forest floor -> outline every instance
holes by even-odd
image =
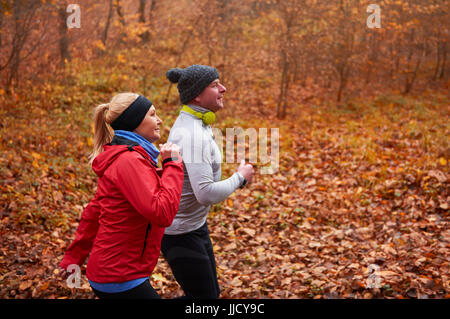
[[[426,91],[420,96],[383,95],[367,101],[357,101],[340,105],[298,105],[292,108],[286,120],[247,118],[228,116],[216,124],[223,131],[230,126],[279,128],[279,169],[272,174],[262,174],[259,167],[253,184],[236,192],[225,201],[212,207],[208,222],[215,253],[222,298],[450,298],[449,260],[450,256],[449,198],[449,97]],[[74,236],[82,210],[94,193],[96,180],[87,163],[87,155],[92,145],[89,107],[93,100],[65,92],[62,87],[59,94],[46,94],[59,99],[38,102],[25,98],[3,105],[0,111],[0,201],[0,298],[95,298],[86,279],[84,265],[80,288],[70,288],[57,269],[57,265]],[[172,298],[183,294],[162,256],[151,278],[154,286],[163,298]],[[163,135],[166,139],[175,115],[168,112],[161,115],[166,119]],[[223,177],[229,177],[238,164],[223,163]],[[56,102],[61,107],[51,109]]]

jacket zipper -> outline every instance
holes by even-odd
[[[151,224],[149,222],[146,230],[146,232],[144,242],[143,249],[141,255],[141,260],[143,256],[145,251],[146,245],[148,234],[151,228]]]
[[[151,224],[149,223],[148,223],[145,236],[144,243],[141,255],[141,260],[143,256],[145,251],[147,240],[148,234],[151,228]],[[138,153],[142,156],[153,166],[155,166],[150,159],[145,156],[139,152]],[[128,148],[129,151],[134,151],[133,146],[131,145],[129,145]]]

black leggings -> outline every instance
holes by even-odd
[[[148,279],[138,286],[129,290],[117,293],[110,293],[102,292],[92,288],[96,296],[101,299],[161,299],[159,295],[151,285]]]
[[[209,233],[206,222],[203,226],[196,230],[185,234],[175,235],[164,235],[161,245],[161,250],[173,273],[177,281],[183,290],[186,298],[205,299],[214,299],[218,298],[220,293],[216,271],[216,265]]]

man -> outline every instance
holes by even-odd
[[[183,69],[177,68],[169,70],[166,74],[167,78],[173,83],[177,83],[182,109],[171,130],[168,141],[180,146],[184,167],[184,180],[180,206],[172,225],[167,228],[161,244],[163,255],[169,264],[176,279],[184,291],[187,298],[218,298],[220,293],[216,272],[216,265],[206,219],[211,206],[224,200],[237,189],[243,187],[252,181],[254,171],[253,166],[242,161],[237,171],[229,179],[221,180],[221,167],[222,155],[214,139],[210,125],[215,121],[215,113],[223,108],[223,95],[227,89],[220,83],[218,71],[214,67],[199,65],[193,65]]]

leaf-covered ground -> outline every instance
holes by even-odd
[[[419,97],[383,96],[367,101],[357,101],[339,106],[320,104],[295,107],[288,120],[282,121],[229,116],[217,124],[222,130],[231,125],[246,127],[278,127],[280,131],[280,149],[279,170],[271,175],[258,174],[251,186],[236,192],[227,200],[213,207],[208,221],[215,252],[222,298],[450,298],[449,272],[450,240],[449,217],[449,97],[430,93]],[[69,288],[55,268],[74,236],[81,212],[95,190],[95,178],[87,164],[87,155],[92,144],[90,122],[91,105],[99,96],[78,96],[74,91],[55,94],[53,86],[50,101],[17,100],[2,107],[0,117],[0,190],[0,298],[94,298],[83,269],[81,289]],[[165,260],[161,258],[152,276],[152,284],[164,298],[172,298],[182,294]],[[166,137],[175,115],[167,111],[164,133]],[[223,167],[223,177],[229,176],[238,164],[225,163]],[[61,106],[53,110],[52,104]]]

